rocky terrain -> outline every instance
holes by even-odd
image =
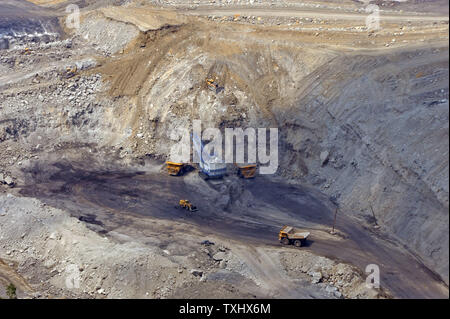
[[[46,10],[35,6],[25,1],[4,0],[0,5],[0,9],[2,13],[0,17],[0,35],[1,39],[0,44],[0,49],[7,49],[16,43],[33,42],[49,42],[56,39],[61,30],[57,17],[56,17]],[[20,15],[16,13],[20,10]]]
[[[23,275],[9,278],[20,290],[19,297],[52,298],[58,297],[99,298],[169,298],[173,297],[192,298],[259,298],[263,297],[344,298],[373,298],[380,293],[366,289],[364,278],[350,266],[308,253],[294,250],[282,251],[272,248],[258,248],[248,256],[248,248],[232,242],[217,240],[211,237],[206,242],[199,237],[191,236],[172,240],[185,242],[183,246],[173,245],[164,246],[164,242],[157,238],[147,238],[142,242],[136,238],[128,238],[119,232],[109,232],[107,237],[94,232],[90,226],[60,210],[52,208],[37,200],[1,195],[1,221],[3,262],[0,266],[0,279],[12,269]],[[275,268],[277,274],[265,275],[251,262],[254,256],[266,259],[261,262]],[[279,264],[272,264],[274,260],[280,260]],[[273,287],[273,281],[277,281],[277,286]]]
[[[0,285],[12,282],[19,288],[19,297],[165,298],[228,297],[257,298],[264,297],[311,298],[448,297],[448,17],[435,14],[440,3],[383,5],[382,29],[369,33],[364,25],[364,4],[351,1],[338,2],[204,1],[125,1],[83,2],[80,29],[64,29],[64,2],[38,1],[41,7],[22,1],[15,7],[6,1],[0,17],[0,58]],[[260,204],[270,193],[258,176],[252,186],[230,176],[221,184],[205,184],[191,175],[167,182],[160,167],[175,143],[174,130],[191,127],[193,118],[202,120],[203,127],[279,127],[279,169],[273,179],[286,187],[307,187],[305,200],[296,189],[278,203]],[[301,250],[272,246],[269,237],[277,244],[277,229],[285,224],[315,229],[312,245]],[[208,199],[200,203],[202,220],[172,214],[170,207],[189,190]],[[26,22],[25,36],[14,31],[14,10],[42,12],[41,29],[34,21]],[[366,289],[364,268],[372,259],[382,266],[382,290]],[[273,232],[247,242],[239,225],[251,220],[255,229]],[[339,204],[338,230],[344,240],[329,235],[335,204]],[[223,91],[211,92],[204,80],[214,75]],[[68,289],[66,280],[79,273],[82,288]],[[149,181],[157,186],[151,190],[134,175],[142,170]],[[223,223],[222,218],[239,226],[212,232]],[[155,194],[160,187],[172,194],[166,198]],[[289,201],[297,202],[305,210],[294,216],[297,207]],[[396,261],[386,256],[402,256]],[[209,239],[214,245],[200,244]]]

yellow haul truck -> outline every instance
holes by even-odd
[[[242,178],[247,179],[254,178],[256,174],[257,169],[257,165],[253,164],[245,165],[240,165],[236,164],[236,165],[238,168],[238,176]]]
[[[303,246],[306,242],[307,238],[310,234],[310,232],[301,231],[290,226],[285,226],[280,230],[279,235],[279,240],[282,244],[287,245],[293,244],[294,246],[299,247]]]
[[[178,176],[183,174],[184,172],[184,164],[182,163],[178,163],[167,161],[166,164],[167,170],[170,176]]]

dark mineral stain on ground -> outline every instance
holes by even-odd
[[[172,177],[160,172],[147,173],[122,169],[109,170],[84,163],[61,162],[49,164],[47,169],[42,165],[27,170],[27,174],[31,177],[30,182],[22,187],[21,195],[35,197],[51,205],[71,211],[74,216],[87,223],[105,226],[102,232],[114,229],[121,223],[120,215],[131,214],[140,218],[153,218],[170,220],[185,223],[188,230],[190,224],[199,227],[205,235],[214,233],[249,244],[278,246],[277,235],[280,227],[287,223],[296,226],[310,229],[312,233],[307,246],[303,248],[318,254],[353,264],[363,271],[368,264],[377,264],[380,268],[382,286],[390,291],[394,296],[404,298],[437,298],[444,297],[439,289],[433,283],[438,280],[436,276],[413,257],[401,252],[399,248],[360,225],[344,213],[340,213],[335,227],[343,234],[344,240],[333,241],[323,237],[324,230],[330,230],[335,216],[330,204],[325,202],[309,189],[284,183],[260,176],[252,180],[237,180],[252,194],[252,204],[247,207],[232,205],[225,209],[219,207],[214,199],[199,193],[192,183],[186,183],[183,177]],[[179,199],[189,199],[199,207],[199,211],[191,213],[177,207]],[[208,182],[211,191],[230,182],[228,177],[223,181]]]

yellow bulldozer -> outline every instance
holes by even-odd
[[[179,176],[183,174],[184,173],[185,165],[186,164],[167,161],[166,164],[167,170],[170,176]]]
[[[212,78],[207,78],[206,81],[207,86],[210,90],[215,91],[217,90],[218,86],[217,81],[216,83],[216,79]]]
[[[191,212],[197,211],[198,210],[196,206],[195,206],[188,200],[180,200],[179,203],[179,207],[180,207],[187,210]]]
[[[77,66],[73,66],[75,67],[68,67],[66,70],[65,75],[64,73],[65,78],[70,78],[74,77],[77,73],[78,69],[77,70]]]

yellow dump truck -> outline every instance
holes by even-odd
[[[182,163],[179,163],[167,161],[166,164],[167,170],[170,176],[178,176],[183,174],[184,172],[184,166],[186,166]]]
[[[256,174],[257,166],[258,165],[252,164],[248,165],[236,165],[238,168],[238,175],[243,178],[246,179],[254,178]]]
[[[299,247],[303,246],[305,243],[307,239],[310,234],[310,232],[302,231],[290,226],[285,226],[280,230],[279,235],[279,240],[282,244],[287,245],[293,244],[294,246]]]

